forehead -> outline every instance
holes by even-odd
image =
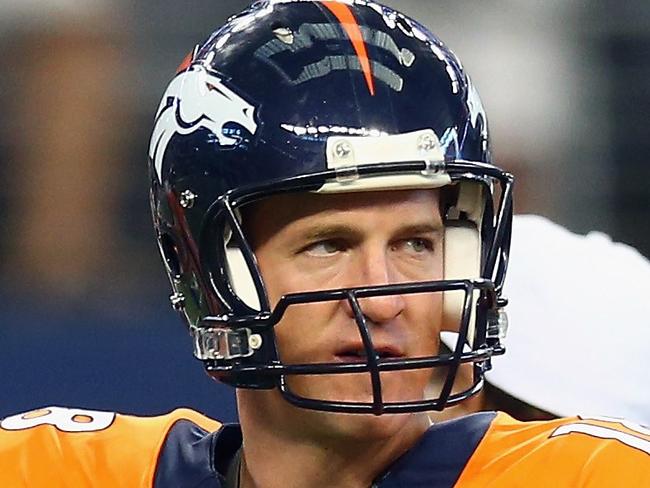
[[[329,194],[302,193],[284,194],[270,197],[255,203],[243,210],[245,225],[248,231],[257,234],[262,231],[268,238],[270,233],[276,233],[289,226],[294,227],[303,224],[317,225],[339,220],[349,220],[353,222],[359,218],[377,216],[399,216],[400,220],[423,224],[442,225],[438,189],[418,189],[416,190],[398,190]]]

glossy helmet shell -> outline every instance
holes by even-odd
[[[265,346],[238,358],[197,353],[213,376],[240,387],[265,388],[279,386],[286,370],[267,368],[279,364],[271,327],[255,326],[255,320],[267,320],[272,311],[264,296],[263,282],[248,248],[238,233],[236,204],[290,188],[316,192],[337,181],[331,165],[332,140],[372,140],[427,131],[434,135],[436,161],[433,171],[444,175],[444,182],[429,185],[451,187],[455,196],[449,205],[448,228],[469,228],[475,242],[471,263],[467,278],[489,281],[494,297],[471,302],[473,311],[463,336],[482,354],[476,361],[478,372],[489,363],[489,355],[501,347],[495,339],[485,355],[488,316],[497,312],[496,298],[502,285],[509,241],[511,177],[491,165],[486,116],[476,90],[455,55],[421,24],[391,9],[369,1],[332,2],[279,0],[258,2],[232,18],[192,52],[166,90],[157,112],[149,151],[152,212],[159,245],[174,292],[172,299],[192,330],[208,329],[218,322],[227,330],[248,325],[262,340]],[[240,296],[235,287],[225,252],[214,254],[215,240],[229,241],[234,231],[253,278],[259,301],[254,307]],[[384,171],[425,172],[431,169],[430,158],[409,158],[411,166],[400,170],[394,157],[354,172],[357,178],[374,178]],[[442,408],[456,398],[448,390],[445,398],[427,408]],[[478,390],[482,376],[478,374],[475,384],[460,399]],[[498,203],[493,189],[500,185]],[[375,405],[372,411],[391,411]],[[390,181],[378,189],[392,189]],[[324,405],[302,405],[326,410]],[[460,362],[460,347],[454,360]]]

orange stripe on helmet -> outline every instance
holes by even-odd
[[[350,39],[356,52],[358,58],[368,86],[371,96],[375,95],[374,80],[372,74],[370,61],[368,57],[366,46],[359,25],[356,20],[351,9],[348,5],[334,1],[323,0],[321,3],[335,15]]]
[[[186,70],[190,66],[191,62],[193,59],[193,51],[190,51],[185,57],[181,63],[178,67],[176,71],[176,75]]]

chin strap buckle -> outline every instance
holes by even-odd
[[[249,328],[244,327],[235,329],[222,327],[193,327],[189,330],[193,338],[194,354],[198,359],[205,360],[229,360],[250,357],[258,349],[262,346],[262,337],[258,334],[253,334]]]
[[[501,341],[506,338],[509,324],[507,313],[502,309],[498,309],[495,311],[488,313],[487,339],[491,339]]]
[[[492,355],[496,356],[504,354],[506,350],[502,341],[506,339],[508,327],[508,319],[507,314],[502,308],[497,308],[496,311],[489,311],[486,335],[487,344],[492,347]],[[489,361],[485,364],[484,371],[487,371],[491,369],[491,361]]]

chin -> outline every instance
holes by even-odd
[[[373,403],[371,378],[368,373],[308,376],[295,376],[288,379],[287,384],[293,393],[304,398],[338,402]],[[382,388],[383,399],[386,403],[399,402],[418,401],[423,399],[426,387],[430,382],[431,372],[423,370],[417,371],[406,371],[384,372],[380,373]]]
[[[366,441],[386,439],[393,436],[411,422],[419,422],[420,414],[386,414],[378,416],[371,414],[348,414],[307,410],[295,406],[294,414],[312,419],[308,422],[328,437],[344,437],[351,441]],[[320,399],[330,401],[341,401],[363,403],[372,403],[372,389],[368,374],[351,374],[349,375],[331,375],[316,377],[294,377],[288,382],[291,389],[295,394],[312,399]],[[422,388],[416,388],[419,383],[425,384],[425,380],[415,383],[411,373],[397,372],[381,378],[385,402],[421,400],[423,397]]]
[[[323,434],[335,441],[344,441],[352,444],[384,441],[393,438],[409,424],[414,421],[417,414],[386,414],[378,416],[370,414],[346,414],[326,412],[311,412],[318,417],[318,423],[323,429]]]

